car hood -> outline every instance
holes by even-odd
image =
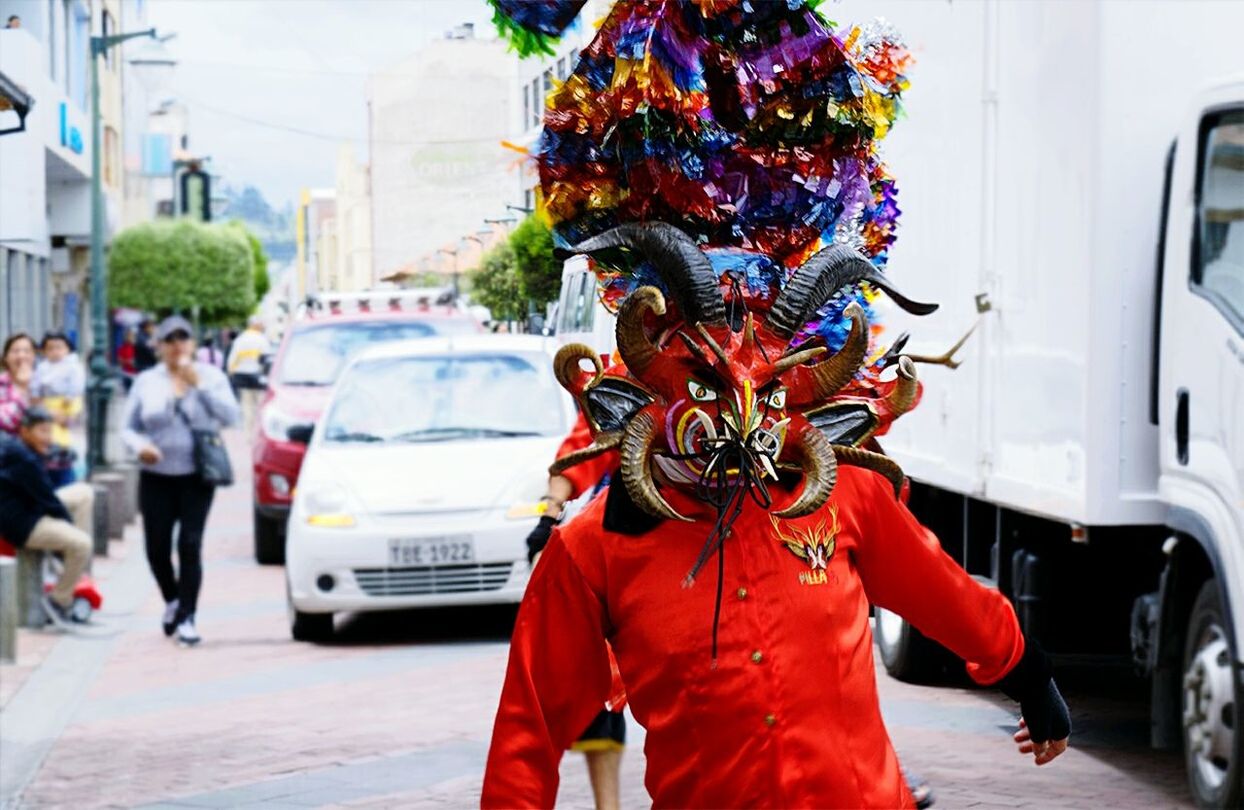
[[[271,397],[269,401],[283,413],[308,423],[314,423],[327,406],[331,398],[332,386],[297,386],[273,385]]]
[[[301,474],[300,487],[311,487],[330,481],[344,486],[367,513],[375,515],[472,511],[508,507],[517,501],[536,501],[546,490],[548,465],[553,461],[561,438],[544,436],[416,443],[377,446],[364,444],[319,444],[309,453]]]

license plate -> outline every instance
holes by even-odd
[[[469,563],[474,561],[474,547],[470,536],[414,539],[396,538],[389,540],[389,549],[388,564],[392,566],[433,566]]]

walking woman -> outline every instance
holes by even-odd
[[[193,431],[216,430],[236,423],[239,408],[226,377],[220,369],[194,360],[195,348],[191,326],[183,317],[171,316],[160,324],[156,334],[162,362],[138,375],[129,394],[124,421],[124,440],[142,463],[139,494],[149,564],[166,604],[162,625],[167,636],[175,635],[181,644],[189,646],[201,641],[194,622],[202,578],[201,542],[215,487],[200,478],[195,460]],[[172,559],[174,528],[177,536],[178,571],[175,575]]]

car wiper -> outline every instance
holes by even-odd
[[[476,431],[472,429],[456,427],[448,428],[430,428],[407,431],[393,435],[391,439],[396,441],[419,442],[444,441],[471,435]]]
[[[490,437],[530,437],[544,435],[537,431],[482,428],[474,430],[478,434]]]
[[[289,381],[283,380],[280,384],[282,385],[296,387],[319,387],[331,385],[332,382],[311,380],[295,380]]]
[[[337,442],[380,442],[385,440],[381,437],[370,433],[362,432],[340,432],[326,435],[326,441]]]

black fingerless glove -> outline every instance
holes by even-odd
[[[536,526],[527,537],[526,541],[528,549],[528,563],[532,563],[536,555],[544,549],[550,539],[552,529],[559,522],[556,518],[545,515],[540,518]]]
[[[1068,708],[1057,688],[1052,677],[1052,669],[1048,657],[1035,640],[1025,638],[1025,652],[1020,662],[1004,677],[996,685],[1003,693],[1020,703],[1022,714],[1034,743],[1066,739],[1071,733],[1071,722]]]

